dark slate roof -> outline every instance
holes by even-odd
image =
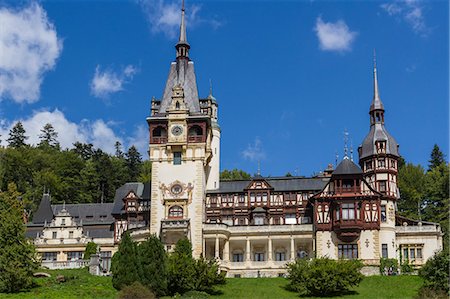
[[[114,199],[114,206],[112,210],[112,214],[117,215],[122,214],[123,204],[123,199],[131,190],[139,197],[144,200],[150,201],[151,187],[151,182],[145,183],[141,183],[135,182],[133,183],[127,183],[118,188],[116,191]]]
[[[114,218],[111,215],[114,203],[89,203],[87,204],[66,204],[65,207],[71,216],[75,218],[78,223],[82,220],[83,225],[90,223],[110,223],[114,222]],[[63,209],[63,205],[61,203],[56,205],[52,205],[53,211],[55,215]]]
[[[398,144],[394,138],[388,133],[384,125],[380,123],[377,123],[372,125],[368,134],[365,138],[360,148],[360,159],[373,155],[377,154],[375,142],[378,141],[386,141],[386,154],[390,154],[398,157],[400,156],[398,150]]]
[[[184,100],[188,109],[190,113],[200,113],[200,107],[195,73],[194,68],[194,63],[187,59],[177,59],[177,61],[171,63],[170,69],[164,92],[159,111],[159,113],[165,113],[167,109],[170,105],[172,100],[172,91],[173,87],[179,84],[183,87],[184,93]]]
[[[44,194],[37,210],[33,216],[33,223],[42,223],[42,224],[46,221],[48,222],[52,220],[54,215],[53,212],[50,201],[52,197],[48,194]]]
[[[355,174],[361,174],[363,173],[359,166],[357,165],[347,157],[346,156],[340,163],[333,172],[332,175],[332,176],[336,175]]]
[[[83,225],[83,230],[84,234],[90,237],[95,238],[110,238],[114,237],[114,233],[113,224],[109,225]]]
[[[329,180],[329,178],[314,178],[292,177],[273,177],[271,178],[265,178],[268,184],[270,184],[274,189],[274,191],[319,191],[323,189],[323,188]],[[232,181],[220,181],[220,188],[216,190],[208,190],[207,193],[211,194],[220,193],[224,193],[243,192],[246,187],[250,184],[251,180],[236,180]]]

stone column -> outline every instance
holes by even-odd
[[[230,240],[226,239],[224,245],[223,255],[223,259],[225,262],[229,262],[229,257],[230,259],[229,252],[229,241]]]
[[[247,262],[251,261],[251,253],[250,241],[247,236],[246,245],[246,261],[249,261]]]
[[[295,260],[295,246],[294,239],[291,235],[290,244],[290,259],[291,261]]]
[[[216,236],[215,241],[215,257],[216,259],[220,259],[219,246],[220,245],[218,236]]]
[[[270,236],[268,238],[268,255],[267,259],[268,261],[272,261],[272,240]]]

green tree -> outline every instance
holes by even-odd
[[[251,179],[251,175],[243,170],[234,169],[232,170],[223,170],[220,174],[220,180],[228,181],[233,180],[247,180]]]
[[[431,155],[429,162],[429,170],[431,170],[435,168],[435,167],[439,167],[441,164],[445,163],[445,159],[444,155],[437,144],[435,144],[432,150]]]
[[[443,251],[438,253],[427,261],[425,265],[419,270],[419,275],[424,278],[425,282],[423,287],[432,289],[436,291],[440,290],[445,292],[448,297],[449,293],[449,276],[450,260],[450,256],[448,251]]]
[[[48,146],[59,147],[59,143],[57,140],[58,134],[50,123],[48,123],[44,125],[43,129],[41,129],[41,133],[39,136],[40,141],[39,145],[42,146]]]
[[[122,150],[122,144],[118,141],[116,141],[114,146],[115,148],[115,157],[120,158],[124,158],[124,154]]]
[[[140,173],[138,179],[138,181],[143,183],[147,183],[151,181],[152,169],[152,165],[150,160],[145,160],[142,164]]]
[[[73,144],[74,148],[70,150],[72,151],[78,155],[79,155],[79,157],[86,161],[92,157],[94,153],[94,149],[93,144],[84,144],[80,142],[76,142]]]
[[[188,291],[195,289],[195,279],[196,281],[195,272],[195,261],[192,256],[192,247],[190,241],[186,238],[182,238],[177,242],[173,253],[169,256],[168,265],[168,290],[171,295],[178,293],[182,294]]]
[[[152,234],[147,240],[138,245],[139,256],[143,274],[141,278],[141,283],[149,288],[158,296],[162,296],[166,294],[167,290],[167,256],[163,245],[159,238]]]
[[[83,257],[84,260],[89,260],[92,254],[96,254],[97,252],[97,244],[94,242],[88,242],[86,246],[85,251]]]
[[[128,232],[125,232],[122,236],[119,246],[118,251],[114,255],[112,259],[111,272],[112,270],[112,281],[113,287],[119,290],[126,286],[130,285],[134,282],[139,282],[142,275],[142,271],[138,255],[137,247],[136,243],[132,240]]]
[[[137,149],[133,144],[128,150],[126,154],[126,160],[128,168],[129,173],[129,177],[131,181],[135,182],[140,174],[142,162],[141,154],[140,154]]]
[[[32,287],[32,281],[33,273],[37,268],[36,255],[34,245],[29,242],[25,237],[25,227],[23,221],[23,207],[21,201],[19,201],[20,194],[17,189],[14,183],[9,183],[7,191],[0,193],[0,286],[0,293],[5,292],[9,293],[16,292]]]
[[[29,138],[25,134],[26,132],[24,128],[22,123],[19,121],[12,127],[9,133],[9,138],[7,139],[9,146],[9,147],[18,148],[22,147],[26,145],[25,141]]]
[[[406,165],[399,169],[398,181],[398,185],[400,190],[401,199],[398,203],[399,212],[404,216],[415,219],[419,219],[419,212],[422,208],[422,205],[424,201],[425,193],[425,178],[426,180],[425,172],[422,166],[418,165],[417,166],[410,163],[407,163]]]

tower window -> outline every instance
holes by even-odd
[[[354,203],[345,203],[347,204],[342,204],[342,219],[345,220],[351,220],[355,219],[355,214]]]
[[[379,159],[378,162],[378,167],[381,168],[385,168],[386,166],[385,159]]]
[[[182,207],[178,206],[174,206],[169,209],[169,218],[183,218],[183,211]]]
[[[176,165],[181,165],[181,152],[174,152],[173,155],[173,164]]]
[[[180,105],[178,101],[177,101],[175,106],[177,110],[180,109]]]
[[[367,170],[371,170],[372,168],[372,161],[366,161],[365,165],[366,169]]]
[[[382,244],[382,258],[388,258],[388,245],[386,244]]]
[[[382,192],[386,192],[387,190],[387,188],[386,181],[379,181],[379,191]]]
[[[381,205],[381,222],[386,222],[386,205]]]

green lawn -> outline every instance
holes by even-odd
[[[111,286],[111,277],[98,277],[89,275],[86,269],[74,270],[46,271],[53,276],[50,278],[42,278],[36,279],[38,286],[28,292],[24,292],[16,294],[0,294],[0,299],[6,298],[27,299],[38,299],[75,298],[79,299],[86,298],[115,298],[118,292]],[[377,276],[365,277],[359,287],[354,290],[354,294],[342,296],[336,298],[343,299],[390,299],[413,298],[422,283],[421,278],[416,276],[395,276],[389,277]],[[287,283],[287,279],[281,278],[229,278],[226,285],[218,287],[222,294],[211,297],[214,298],[222,299],[231,298],[236,299],[241,298],[262,298],[299,298],[297,294],[288,291],[284,289]],[[55,278],[59,274],[65,275],[68,280],[64,283],[57,283]]]

